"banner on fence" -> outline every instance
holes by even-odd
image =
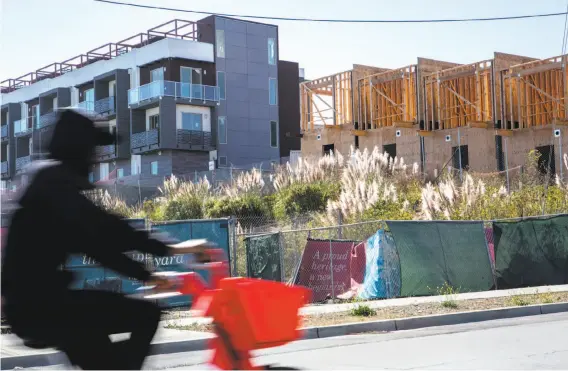
[[[303,253],[298,272],[297,284],[312,289],[312,302],[320,302],[330,298],[339,296],[351,290],[352,290],[352,275],[351,266],[354,246],[358,245],[358,242],[341,240],[324,240],[308,239]],[[361,264],[364,268],[364,256]],[[360,277],[360,273],[356,273],[356,276]]]
[[[223,249],[229,260],[229,242],[228,219],[215,219],[213,220],[193,220],[168,222],[156,224],[152,224],[151,231],[165,232],[172,238],[181,242],[192,239],[200,239],[204,238],[216,244]],[[193,256],[189,254],[187,255],[177,255],[174,257],[154,257],[155,268],[158,271],[188,271],[187,265],[191,263]],[[169,307],[187,306],[191,303],[191,298],[184,296],[178,296],[159,301],[162,306]],[[207,282],[209,278],[208,270],[196,270]]]
[[[134,278],[125,277],[110,269],[102,267],[93,258],[84,254],[82,255],[71,255],[65,264],[65,268],[74,273],[74,279],[72,283],[72,288],[76,289],[93,290],[100,290],[130,294],[134,292],[139,287],[143,284]],[[138,252],[127,252],[130,258],[143,264],[146,264],[146,255]],[[145,219],[128,219],[127,222],[133,227],[137,229],[145,229]]]
[[[278,281],[282,281],[282,265],[280,245],[280,233],[266,235],[246,237],[244,241],[245,242],[247,269],[247,276],[251,278],[258,278],[266,280]]]
[[[548,285],[568,284],[568,214],[545,218],[534,218],[516,221],[510,221],[494,222],[493,227],[496,261],[496,273],[497,287],[501,289]]]
[[[400,267],[398,257],[392,236],[381,229],[363,243],[365,247],[366,261],[366,267],[364,281],[358,296],[362,299],[392,298],[400,295]]]
[[[395,221],[386,223],[393,235],[400,260],[401,274],[401,296],[432,295],[437,294],[437,288],[447,284],[463,292],[485,291],[491,289],[494,285],[491,267],[485,237],[483,222],[457,222],[435,221],[422,222],[410,221]]]

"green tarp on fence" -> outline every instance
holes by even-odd
[[[494,284],[484,231],[483,222],[449,222],[441,221],[423,222],[402,221],[398,222],[387,222],[389,228],[393,235],[400,259],[401,279],[401,296],[438,295],[437,288],[447,283],[461,292],[485,291],[491,289]]]
[[[245,238],[247,269],[247,276],[253,278],[258,278],[266,280],[279,281],[282,279],[281,254],[279,241],[280,235],[277,233],[268,235],[249,237]]]
[[[534,286],[568,284],[568,214],[545,218],[534,218],[510,222],[494,222],[495,265],[497,285],[501,289]]]

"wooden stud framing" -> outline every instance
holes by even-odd
[[[301,128],[304,131],[311,131],[315,130],[316,126],[334,126],[353,125],[352,82],[352,71],[347,71],[341,73],[306,82],[300,84]]]
[[[451,68],[436,72],[424,77],[426,116],[433,124],[433,129],[448,129],[466,126],[472,122],[493,122],[495,118],[494,109],[494,87],[492,75],[492,60],[488,60],[480,62]]]
[[[358,81],[358,94],[361,102],[359,106],[361,121],[362,125],[358,127],[363,130],[394,126],[396,122],[417,122],[417,72],[416,65],[411,65],[406,67],[370,75],[363,78]]]
[[[567,55],[521,64],[513,66],[507,71],[502,72],[501,76],[503,87],[507,93],[502,99],[502,103],[505,107],[503,127],[509,129],[518,129],[544,126],[559,121],[564,121],[568,119],[567,113],[568,109],[566,98],[568,94],[567,73],[566,69]]]

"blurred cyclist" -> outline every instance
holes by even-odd
[[[162,242],[151,238],[144,232],[135,230],[126,222],[94,205],[82,192],[93,188],[88,179],[89,170],[92,165],[96,146],[116,143],[116,136],[109,133],[108,128],[98,128],[91,119],[72,110],[64,110],[56,123],[49,147],[50,160],[34,162],[35,171],[19,200],[19,206],[12,218],[3,252],[2,271],[2,292],[4,312],[13,332],[31,343],[38,343],[59,348],[66,353],[71,363],[83,369],[141,369],[160,319],[160,309],[153,303],[128,298],[121,294],[101,291],[71,290],[69,286],[73,279],[72,273],[61,269],[70,254],[83,253],[95,259],[103,266],[129,277],[167,287],[167,281],[152,276],[143,265],[127,257],[123,252],[135,250],[159,256],[170,255],[172,250]],[[108,334],[131,332],[130,340],[112,343]]]

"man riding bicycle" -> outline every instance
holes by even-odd
[[[129,298],[119,293],[85,290],[73,290],[68,287],[73,279],[72,272],[60,269],[71,254],[82,253],[95,259],[103,266],[129,277],[166,287],[168,282],[151,275],[142,264],[127,257],[124,252],[134,250],[158,256],[172,255],[172,249],[162,242],[151,238],[147,233],[135,230],[119,217],[108,213],[92,203],[82,192],[94,188],[89,181],[89,172],[92,165],[96,146],[116,143],[115,135],[110,134],[108,128],[100,128],[89,118],[71,110],[64,110],[55,126],[49,149],[50,161],[35,162],[35,173],[19,199],[19,206],[11,220],[2,263],[2,292],[4,312],[13,332],[22,338],[59,348],[66,353],[71,363],[84,369],[141,369],[160,319],[160,308],[153,303]],[[109,334],[131,332],[130,340],[112,343]]]

